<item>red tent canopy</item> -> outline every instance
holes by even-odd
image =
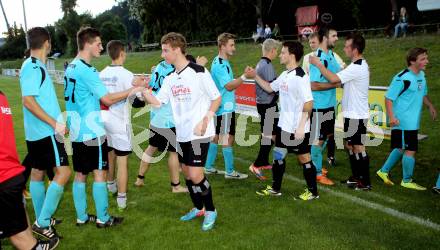
[[[318,10],[318,6],[314,5],[316,6],[309,6],[297,8],[296,13],[296,25],[299,26],[305,26],[316,25],[318,21],[319,14]]]

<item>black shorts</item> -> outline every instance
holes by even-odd
[[[391,131],[391,147],[392,149],[396,148],[401,149],[412,151],[417,151],[418,149],[418,130],[404,130],[394,129],[392,130]]]
[[[313,109],[311,116],[311,136],[314,140],[318,140],[322,141],[327,139],[328,136],[334,134],[335,120],[335,110],[333,106],[332,108],[322,109]]]
[[[20,174],[1,183],[0,184],[0,239],[9,237],[21,232],[27,229],[28,225],[25,209],[23,195],[23,191],[25,187],[25,180],[24,175]]]
[[[114,151],[117,157],[118,156],[127,156],[131,154],[133,152],[131,151],[122,151],[109,146],[108,145],[107,143],[107,148],[108,152]]]
[[[310,133],[305,133],[304,138],[301,140],[295,140],[294,134],[292,133],[287,132],[280,129],[276,136],[275,142],[275,146],[280,148],[284,148],[288,150],[289,153],[293,153],[297,155],[305,154],[310,153],[311,149],[310,140]]]
[[[160,152],[166,151],[171,152],[176,152],[176,131],[175,127],[171,128],[158,128],[150,125],[150,132],[149,145],[156,147]]]
[[[210,138],[201,139],[187,142],[178,142],[178,154],[179,162],[188,166],[199,167],[204,167],[206,160],[208,152],[209,144],[211,140]]]
[[[348,144],[349,145],[364,145],[365,139],[366,139],[368,119],[356,119],[344,118],[344,138]]]
[[[236,129],[235,112],[231,112],[233,113],[227,113],[217,116],[214,120],[216,135],[225,135],[227,134],[231,135],[235,135]]]
[[[45,170],[60,166],[68,166],[69,164],[68,157],[64,147],[63,139],[52,135],[36,141],[26,141],[28,151],[28,155],[26,157],[26,164],[36,169],[41,170]]]
[[[75,172],[79,172],[85,175],[96,170],[108,170],[108,152],[109,152],[105,137],[100,137],[84,142],[72,142],[72,146],[73,154],[72,158],[73,162],[73,168]]]
[[[257,110],[260,116],[260,132],[264,134],[265,135],[276,135],[278,128],[279,112],[277,103],[275,102],[276,103],[265,104],[261,104],[257,103]]]

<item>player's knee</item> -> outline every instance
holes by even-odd
[[[303,164],[311,161],[311,159],[310,154],[302,154],[298,155],[298,160],[300,164]]]

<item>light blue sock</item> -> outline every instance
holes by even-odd
[[[45,200],[39,217],[37,221],[39,226],[43,227],[47,227],[50,226],[50,220],[52,216],[55,212],[58,206],[58,205],[63,193],[64,187],[58,184],[54,181],[52,181],[47,190],[47,192]]]
[[[231,173],[234,171],[234,163],[233,148],[231,147],[224,147],[222,148],[222,152],[223,154],[225,167],[226,173],[230,174]]]
[[[414,170],[415,161],[414,157],[405,155],[404,154],[402,162],[403,170],[403,182],[410,182],[412,178]]]
[[[439,188],[440,188],[440,173],[439,175],[436,183],[436,187]]]
[[[396,148],[392,150],[386,161],[380,171],[385,173],[389,173],[396,163],[402,158],[403,152],[402,152],[398,149]]]
[[[108,221],[110,217],[107,212],[108,208],[108,195],[107,191],[106,182],[94,182],[93,185],[93,196],[95,204],[95,206],[97,214],[97,218],[102,222],[106,222]]]
[[[315,165],[317,173],[317,176],[321,176],[322,174],[322,159],[323,161],[322,152],[322,147],[317,145],[312,145],[311,148],[311,157],[314,165]]]
[[[86,221],[88,219],[87,210],[86,188],[86,184],[83,182],[75,182],[77,181],[73,182],[73,186],[72,193],[73,193],[74,205],[76,210],[77,218],[82,221]]]
[[[205,165],[206,170],[207,169],[209,169],[213,168],[216,159],[217,153],[218,145],[214,143],[211,142],[209,145],[208,153],[207,158]]]
[[[30,184],[30,191],[33,205],[35,214],[36,221],[39,217],[44,203],[45,197],[45,191],[46,193],[44,182],[42,181],[32,181],[31,179]]]

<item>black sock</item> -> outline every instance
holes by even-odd
[[[258,166],[257,167],[269,165],[269,155],[273,144],[272,140],[268,138],[262,137],[261,140],[259,152],[257,158],[254,163],[254,166]],[[270,140],[270,144],[269,142],[268,140]]]
[[[363,170],[363,162],[362,153],[354,153],[355,156],[354,169],[357,176],[356,177],[356,179],[358,179],[363,185],[365,180],[363,179],[365,178]]]
[[[371,185],[369,169],[369,158],[368,154],[364,151],[360,153],[359,152],[360,163],[361,161],[360,169],[362,172],[363,180],[362,184],[366,186]]]
[[[308,190],[314,195],[318,195],[316,179],[316,168],[311,160],[310,162],[309,162],[302,164],[303,166],[303,174],[306,181],[307,187],[308,185]]]
[[[285,165],[286,163],[284,159],[282,160],[275,160],[273,161],[272,172],[273,180],[272,185],[272,189],[276,191],[280,191],[281,189],[282,181],[285,170]]]
[[[191,199],[194,205],[197,209],[202,210],[203,208],[203,201],[202,201],[200,193],[195,193],[193,187],[193,182],[190,180],[186,180],[186,184],[188,188]]]
[[[329,157],[334,158],[335,154],[336,145],[335,142],[334,135],[330,135],[332,136],[328,137],[327,146],[327,157],[329,158],[331,158]]]
[[[350,150],[348,152],[350,165],[352,173],[352,175],[355,179],[359,179],[359,177],[356,166],[357,163],[355,154]]]
[[[215,211],[215,208],[213,202],[211,185],[206,177],[199,183],[200,184],[193,185],[197,187],[197,190],[200,194],[206,211]]]

